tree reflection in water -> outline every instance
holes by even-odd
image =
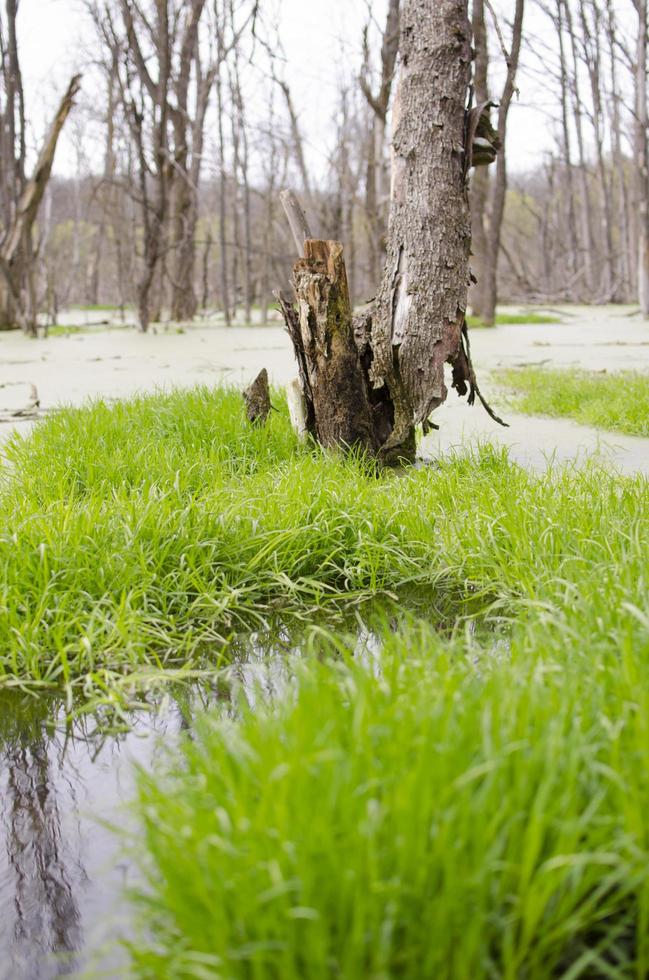
[[[121,976],[124,953],[118,949],[117,940],[129,927],[119,920],[124,914],[122,897],[125,877],[133,868],[122,859],[122,842],[103,821],[123,823],[124,803],[133,794],[132,762],[149,767],[157,753],[174,742],[180,732],[191,728],[194,712],[219,696],[217,688],[166,695],[153,711],[133,712],[131,729],[113,735],[102,731],[95,716],[83,716],[72,726],[66,726],[61,703],[52,699],[23,697],[0,692],[0,951],[0,980],[48,980],[99,963],[107,965],[108,975]]]
[[[5,747],[3,754],[3,767],[6,773],[6,795],[2,803],[3,820],[9,866],[14,878],[14,921],[11,953],[14,976],[33,977],[66,973],[74,966],[74,954],[80,947],[81,935],[79,905],[75,894],[86,879],[79,853],[81,841],[62,834],[61,809],[75,802],[68,797],[72,786],[65,787],[59,782],[56,763],[49,757],[56,741],[42,738],[25,745],[18,741]],[[61,954],[48,962],[46,954]]]

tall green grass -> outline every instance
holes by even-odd
[[[609,644],[608,656],[598,656],[587,640],[565,628],[561,647],[538,609],[534,629],[515,632],[509,651],[442,639],[431,625],[415,624],[396,636],[385,627],[380,661],[352,658],[352,643],[331,643],[341,659],[298,665],[296,689],[281,699],[242,701],[238,720],[213,713],[204,717],[179,756],[154,775],[141,773],[137,808],[144,837],[136,842],[147,878],[139,904],[147,930],[132,949],[135,976],[150,978],[367,978],[517,978],[644,977],[649,973],[649,667],[646,648]]]
[[[649,436],[649,375],[630,371],[607,373],[527,367],[498,372],[496,378],[514,391],[516,410],[529,414],[572,418],[579,422],[604,429],[642,436]]]
[[[264,628],[278,616],[304,632],[304,661],[295,664],[295,681],[274,698],[240,696],[237,710],[207,714],[167,768],[141,779],[138,808],[145,839],[137,844],[146,870],[145,931],[132,953],[135,974],[150,978],[493,977],[517,978],[642,977],[649,973],[649,562],[647,555],[649,488],[645,477],[618,478],[596,465],[531,475],[488,446],[423,468],[379,474],[362,460],[328,456],[296,442],[280,399],[266,429],[245,424],[239,392],[199,389],[62,412],[7,447],[0,491],[0,685],[63,690],[69,700],[115,702],[126,684],[153,684],[241,653],[240,632]],[[419,609],[378,623],[380,654],[355,651],[343,617],[370,598]],[[472,616],[499,625],[494,636],[473,628]]]
[[[379,477],[360,460],[333,459],[297,445],[281,402],[268,427],[254,430],[245,421],[239,392],[206,390],[154,396],[109,407],[101,403],[49,417],[27,440],[16,438],[9,444],[0,495],[0,684],[63,686],[71,693],[110,695],[126,676],[173,669],[218,661],[232,635],[278,616],[306,619],[329,607],[334,611],[377,594],[433,585],[447,574],[443,563],[426,561],[431,516],[410,505],[408,486],[392,473]],[[443,586],[435,597],[444,606]]]

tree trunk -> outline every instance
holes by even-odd
[[[306,405],[307,429],[326,446],[358,446],[386,462],[414,456],[414,431],[445,398],[444,363],[454,363],[454,383],[462,394],[473,375],[462,347],[469,270],[470,222],[466,183],[469,159],[464,149],[467,98],[471,61],[471,33],[466,0],[405,0],[401,23],[401,68],[393,119],[393,179],[386,266],[375,306],[354,317],[353,331],[340,243],[306,240],[305,257],[295,265],[293,283],[299,309],[280,298],[296,353]]]
[[[502,149],[497,158],[495,175],[489,201],[486,259],[483,270],[483,283],[481,295],[482,305],[481,313],[484,324],[492,325],[495,321],[497,294],[497,277],[501,232],[507,188],[507,179],[505,143],[508,114],[515,88],[515,81],[520,52],[524,6],[524,0],[516,0],[511,47],[507,63],[507,72],[505,84],[499,106],[497,132]]]
[[[595,253],[595,243],[592,222],[592,210],[588,182],[588,164],[584,145],[583,126],[583,108],[579,84],[579,62],[577,52],[577,41],[572,18],[569,0],[563,0],[565,18],[570,42],[572,58],[572,88],[574,121],[579,160],[579,175],[581,187],[582,207],[581,212],[582,216],[584,251],[587,287],[591,296],[596,286],[594,277],[593,260]]]
[[[223,126],[223,105],[221,68],[219,64],[216,80],[218,135],[219,185],[219,235],[220,257],[220,281],[221,302],[226,326],[231,326],[231,311],[229,295],[227,242],[226,237],[226,179],[225,144]]]
[[[620,216],[620,260],[621,298],[627,302],[631,289],[630,243],[629,198],[625,169],[625,162],[622,147],[621,104],[622,100],[617,71],[618,52],[617,29],[612,0],[607,0],[607,32],[610,67],[611,107],[611,126],[617,190],[617,210]]]
[[[568,226],[568,233],[570,244],[569,261],[570,265],[571,281],[575,276],[578,270],[579,250],[579,244],[577,236],[577,225],[570,132],[568,99],[569,95],[567,64],[564,42],[563,4],[565,0],[556,0],[556,23],[558,41],[561,94],[561,125],[564,163],[566,170]]]
[[[471,33],[466,0],[443,0],[432,5],[426,0],[406,0],[401,17],[401,66],[393,114],[392,190],[386,264],[377,300],[371,336],[373,358],[369,375],[376,387],[387,386],[394,411],[393,430],[383,446],[384,451],[412,443],[414,425],[425,420],[445,400],[444,363],[457,357],[466,307],[471,230],[466,184],[466,164],[464,151],[465,107],[471,67]]]
[[[365,29],[363,37],[363,69],[359,80],[361,89],[374,116],[369,135],[366,178],[366,214],[368,226],[368,244],[370,255],[370,276],[373,290],[377,289],[381,276],[381,270],[385,257],[385,239],[387,223],[387,208],[389,196],[387,185],[385,159],[385,137],[389,104],[399,44],[400,0],[389,0],[381,50],[381,76],[378,91],[372,92],[368,79],[370,73],[369,24]]]
[[[32,257],[31,236],[41,202],[50,177],[58,139],[79,91],[81,76],[74,75],[63,97],[40,152],[31,178],[27,181],[17,202],[13,220],[7,229],[0,250],[0,268],[10,302],[2,307],[5,317],[13,310],[25,332],[31,335],[36,335],[36,312],[33,301],[33,282],[31,278],[30,261]]]
[[[472,270],[477,280],[470,290],[470,304],[474,315],[481,318],[483,310],[482,294],[484,273],[488,248],[485,224],[487,205],[489,194],[489,173],[485,167],[475,168],[471,178],[470,191],[470,204],[472,227]],[[476,103],[480,105],[489,101],[488,80],[488,65],[489,61],[488,40],[484,9],[484,0],[473,0],[472,24],[475,55],[474,68],[474,86]]]

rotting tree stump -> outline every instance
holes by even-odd
[[[298,421],[299,431],[308,433],[324,447],[356,450],[390,463],[414,458],[414,432],[410,442],[403,442],[396,451],[386,454],[382,449],[392,429],[394,415],[388,387],[377,388],[370,383],[372,308],[370,304],[354,316],[352,312],[342,246],[340,242],[313,238],[298,200],[288,189],[280,194],[300,257],[294,265],[291,281],[294,296],[292,300],[282,293],[277,294],[294,350],[298,367],[300,392],[291,387],[291,411]],[[298,408],[294,403],[301,392],[301,404]]]
[[[285,300],[283,306],[292,341],[297,354],[303,393],[307,402],[307,425],[318,442],[326,448],[342,447],[359,449],[375,456],[379,446],[374,428],[367,376],[363,373],[360,356],[355,342],[351,307],[342,244],[335,241],[308,239],[304,243],[304,255],[294,266],[292,280],[297,306],[289,311]]]

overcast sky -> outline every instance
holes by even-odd
[[[267,5],[278,6],[281,39],[286,55],[286,76],[291,85],[312,158],[324,157],[332,136],[331,122],[336,94],[336,68],[341,66],[354,70],[360,61],[361,33],[367,14],[367,0],[265,0]],[[83,68],[89,57],[91,32],[87,24],[80,0],[21,0],[19,11],[19,42],[28,103],[28,113],[37,134],[41,132],[72,72]],[[519,79],[520,101],[513,104],[510,117],[509,162],[512,170],[530,169],[553,144],[553,129],[540,109],[551,102],[541,82],[522,74]],[[55,167],[57,172],[75,172],[71,135],[68,131],[61,144]],[[526,29],[538,32],[543,20],[532,4],[528,4]],[[372,11],[380,23],[384,18],[385,0],[371,0]],[[511,7],[511,0],[499,0],[498,6],[505,12]]]

